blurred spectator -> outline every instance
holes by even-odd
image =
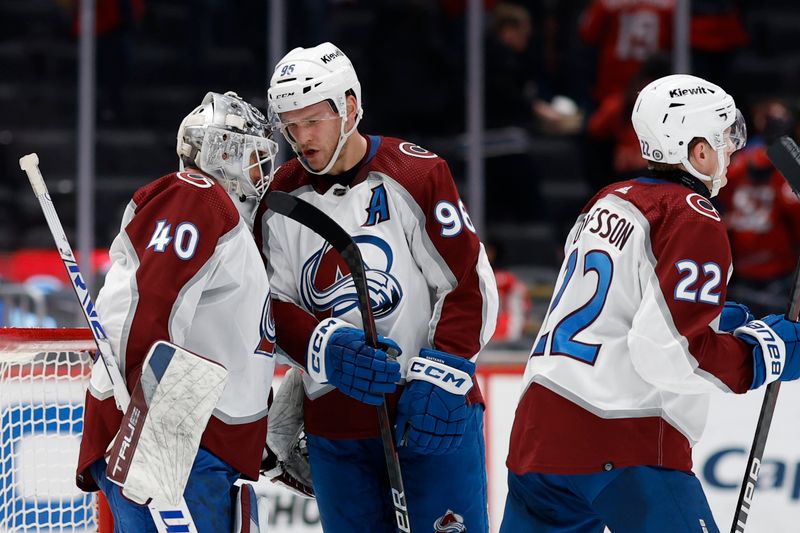
[[[554,134],[574,133],[579,129],[582,118],[574,103],[564,97],[554,99],[555,105],[540,99],[537,75],[540,66],[530,45],[533,25],[528,10],[519,4],[499,3],[491,13],[489,31],[486,40],[485,75],[485,97],[486,137],[488,146],[486,164],[487,218],[492,222],[525,222],[548,219],[546,207],[542,202],[537,167],[529,152],[529,137],[527,131],[535,129]]]
[[[625,91],[629,83],[639,70],[643,62],[654,53],[669,51],[671,47],[673,14],[676,0],[592,0],[590,6],[586,9],[580,22],[580,36],[585,43],[598,48],[599,57],[597,62],[596,79],[592,95],[598,104],[609,95]]]
[[[529,126],[532,118],[532,105],[537,92],[534,59],[529,49],[532,28],[529,12],[521,6],[501,2],[493,11],[491,17],[490,31],[486,39],[485,66],[485,91],[486,99],[485,113],[486,127],[491,128],[518,125]]]
[[[749,38],[737,5],[741,2],[737,0],[692,0],[691,7],[690,39],[692,50],[692,69],[694,74],[726,87],[734,87],[728,89],[733,94],[737,94],[734,79],[730,79],[731,66],[736,56],[733,52],[749,44]]]
[[[574,103],[562,96],[554,98],[552,103],[547,102],[540,94],[536,75],[540,68],[531,49],[532,23],[528,10],[519,4],[501,3],[496,6],[491,15],[490,33],[487,38],[485,66],[486,124],[488,128],[511,126],[531,126],[533,117],[537,118],[543,130],[555,134],[574,133],[580,128],[581,117]]]
[[[646,161],[642,158],[639,142],[631,123],[630,117],[634,103],[640,90],[653,80],[670,74],[670,60],[666,54],[657,54],[650,57],[642,66],[639,72],[631,81],[626,90],[613,93],[604,98],[588,120],[586,132],[590,143],[588,154],[598,154],[589,164],[587,178],[594,190],[610,182],[633,178],[642,174],[647,168]]]
[[[729,232],[734,262],[734,276],[729,287],[729,298],[748,305],[756,316],[785,312],[786,298],[790,291],[800,246],[800,201],[766,156],[765,144],[790,131],[793,125],[791,111],[779,100],[769,100],[755,105],[753,120],[755,134],[745,150],[735,156],[727,172],[728,184],[720,193],[719,200]]]
[[[521,340],[526,330],[531,304],[526,285],[512,272],[504,269],[500,266],[502,259],[502,249],[498,243],[488,240],[485,245],[488,259],[493,269],[497,284],[499,299],[499,309],[496,328],[491,342],[504,343],[511,343]]]
[[[795,124],[794,113],[782,99],[776,98],[768,98],[758,102],[753,106],[752,119],[752,132],[748,139],[748,148],[771,144],[783,135],[791,135]]]

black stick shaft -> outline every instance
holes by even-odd
[[[767,386],[757,424],[735,511],[731,533],[743,533],[751,510],[752,501],[771,424],[781,385],[780,380],[776,380]],[[800,150],[790,137],[782,137],[768,149],[767,153],[771,161],[785,178],[796,194],[800,188]],[[787,319],[797,322],[800,315],[800,262],[798,262],[794,276],[794,280],[786,314]]]
[[[378,347],[378,336],[370,302],[368,285],[362,256],[356,243],[337,223],[321,210],[299,198],[283,192],[276,191],[270,193],[267,198],[268,207],[278,213],[288,217],[309,228],[328,242],[339,252],[349,269],[356,289],[366,341],[371,347]],[[398,453],[394,443],[394,437],[385,402],[377,407],[378,418],[394,507],[397,530],[404,533],[410,533],[410,520],[407,507]]]

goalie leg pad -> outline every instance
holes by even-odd
[[[110,480],[123,487],[122,493],[132,501],[142,504],[152,501],[176,507],[181,501],[203,432],[224,388],[228,373],[223,366],[165,341],[157,341],[151,348],[143,364],[141,378],[132,395],[130,404],[107,457],[107,475]]]

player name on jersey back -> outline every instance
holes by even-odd
[[[622,251],[634,230],[634,224],[629,221],[624,215],[616,211],[613,207],[601,202],[602,205],[597,205],[584,217],[575,233],[571,244],[575,245],[585,231],[592,234],[604,240],[612,246]]]

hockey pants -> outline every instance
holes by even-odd
[[[508,480],[509,489],[500,533],[602,533],[606,525],[612,533],[719,533],[700,482],[692,473],[648,466],[618,468],[609,472],[590,474],[563,475],[531,473],[519,476],[509,471]]]
[[[237,471],[203,448],[200,448],[190,474],[184,496],[185,500],[199,533],[212,533],[229,532],[232,528],[232,488],[239,475]],[[114,533],[156,533],[157,530],[147,506],[138,505],[124,497],[121,492],[121,488],[108,480],[105,474],[106,462],[103,458],[91,465],[89,470],[96,483],[107,498],[114,520]]]
[[[407,452],[403,447],[398,449],[412,531],[467,531],[471,533],[488,533],[487,494],[483,429],[483,408],[479,405],[470,406],[470,419],[461,445],[450,453],[439,455],[423,455]],[[323,528],[326,533],[396,533],[393,508],[381,438],[348,440],[335,440],[308,435],[308,445],[312,476]]]

